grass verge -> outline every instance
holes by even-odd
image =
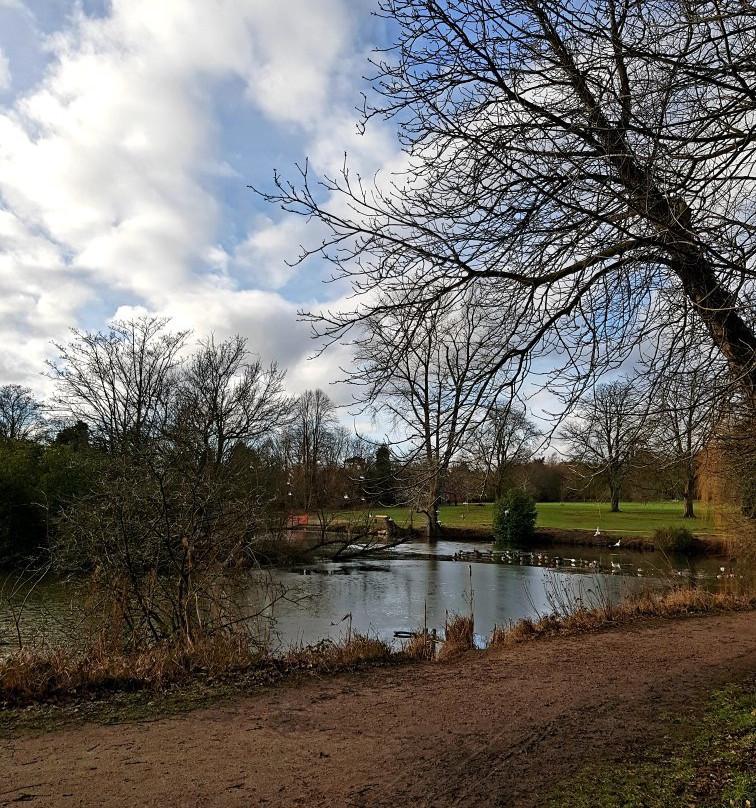
[[[280,656],[269,656],[249,647],[239,638],[221,638],[197,644],[192,649],[180,649],[166,645],[128,654],[110,653],[98,649],[85,654],[24,652],[0,661],[0,737],[24,731],[43,731],[86,720],[104,723],[152,719],[218,703],[232,696],[250,692],[300,676],[334,674],[368,665],[395,664],[406,660],[380,640],[354,633],[344,642],[323,641],[313,646],[299,646]]]
[[[538,619],[523,619],[506,628],[495,628],[490,641],[491,646],[515,643],[562,633],[579,633],[651,618],[674,618],[689,615],[700,615],[725,611],[744,611],[756,608],[756,594],[714,593],[699,589],[680,588],[666,591],[644,590],[629,596],[617,604],[607,598],[603,604],[595,608],[582,608],[574,605],[572,610],[559,614],[546,615]]]
[[[546,808],[661,808],[680,806],[687,808],[754,808],[756,804],[756,677],[743,684],[731,686],[713,694],[702,717],[691,726],[679,727],[686,739],[676,741],[662,750],[645,750],[634,759],[590,768],[562,783],[539,803]]]

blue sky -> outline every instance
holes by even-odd
[[[336,304],[346,288],[321,283],[330,270],[314,261],[292,270],[284,262],[317,236],[304,222],[268,207],[245,186],[270,186],[274,167],[286,172],[307,156],[318,172],[338,167],[346,150],[355,169],[370,174],[401,159],[393,128],[373,124],[365,136],[356,134],[357,110],[372,48],[387,41],[383,22],[371,15],[374,0],[80,0],[0,0],[0,340],[0,384],[21,383],[45,394],[44,359],[54,356],[51,340],[65,340],[70,326],[102,330],[109,319],[147,313],[170,316],[177,328],[192,328],[197,336],[244,334],[252,351],[287,368],[291,392],[329,384],[349,357],[342,348],[309,362],[313,349],[307,326],[296,322],[296,309]],[[328,388],[337,400],[347,394]]]

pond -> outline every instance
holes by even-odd
[[[579,601],[588,606],[618,600],[641,586],[658,585],[671,578],[712,589],[736,582],[743,572],[721,558],[688,560],[655,553],[636,553],[610,548],[551,547],[524,551],[513,549],[498,554],[487,543],[410,542],[394,549],[385,558],[337,562],[327,561],[272,570],[265,576],[288,591],[290,597],[271,604],[266,602],[266,588],[258,586],[259,576],[252,574],[244,596],[249,611],[262,611],[261,631],[268,631],[274,651],[296,644],[312,644],[323,638],[343,639],[350,630],[394,641],[395,632],[426,628],[443,630],[447,615],[467,614],[472,602],[477,640],[483,645],[495,626],[505,626],[524,617],[536,617],[558,611]],[[41,580],[31,589],[25,586],[9,597],[19,579],[18,574],[6,575],[0,596],[0,654],[17,648],[19,634],[23,643],[39,643],[41,639],[50,644],[75,642],[86,589],[81,581]]]

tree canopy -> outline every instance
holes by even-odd
[[[451,307],[473,288],[490,338],[500,347],[482,371],[519,378],[535,366],[553,368],[547,379],[572,397],[604,371],[623,363],[638,345],[663,338],[678,351],[709,351],[724,355],[733,384],[752,405],[756,400],[756,274],[754,269],[756,94],[756,10],[751,3],[696,2],[692,0],[599,0],[586,4],[567,0],[383,0],[380,11],[398,27],[396,43],[375,64],[374,91],[363,110],[366,125],[374,116],[395,120],[406,155],[403,171],[371,183],[344,167],[340,175],[315,178],[305,165],[294,180],[276,175],[276,189],[263,193],[269,200],[326,225],[327,237],[302,255],[321,254],[333,261],[340,276],[350,278],[356,295],[352,310],[312,314],[319,332],[334,339],[361,339],[360,324],[387,316],[398,307],[427,312],[441,299]]]

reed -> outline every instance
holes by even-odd
[[[149,648],[129,653],[116,653],[105,643],[95,644],[86,652],[76,653],[64,650],[50,651],[22,651],[0,661],[0,702],[9,705],[69,697],[99,691],[150,689],[158,690],[172,685],[183,684],[195,678],[218,678],[265,663],[267,656],[257,648],[249,646],[243,637],[219,635],[188,646],[160,643]]]
[[[440,660],[449,660],[475,648],[474,635],[474,619],[471,613],[465,616],[455,615],[447,619],[445,629],[445,639],[436,657]]]
[[[410,660],[449,660],[475,648],[473,613],[447,618],[444,642],[436,655],[436,638],[432,632],[421,631],[398,652],[378,638],[350,631],[342,642],[324,640],[317,644],[292,648],[281,656],[273,657],[242,634],[219,634],[188,645],[162,643],[128,653],[115,651],[104,634],[85,654],[66,651],[21,651],[0,661],[0,706],[13,707],[36,701],[61,700],[114,691],[158,690],[199,681],[241,681],[250,673],[274,679],[299,671],[332,673],[364,665],[395,663]],[[669,618],[718,612],[756,609],[756,593],[749,591],[709,592],[701,589],[677,588],[664,591],[642,590],[613,605],[607,596],[589,601],[576,595],[570,608],[563,592],[558,599],[561,612],[518,621],[507,628],[497,627],[490,638],[489,646],[507,645],[562,634],[575,634],[652,618]]]
[[[314,645],[303,645],[290,648],[280,659],[280,664],[289,669],[301,669],[328,672],[347,669],[369,663],[387,662],[397,657],[390,645],[376,637],[350,632],[349,636],[343,641],[322,640]]]
[[[431,661],[435,659],[436,655],[436,645],[437,639],[434,632],[423,631],[418,633],[404,643],[401,653],[406,659],[414,661]]]
[[[571,612],[544,616],[537,619],[524,619],[516,622],[507,628],[497,627],[490,637],[489,646],[507,645],[558,634],[579,633],[651,618],[668,618],[710,613],[751,610],[756,608],[756,593],[720,592],[714,593],[699,589],[686,589],[680,588],[664,591],[643,590],[633,594],[616,604],[606,603],[589,609],[577,603]]]

